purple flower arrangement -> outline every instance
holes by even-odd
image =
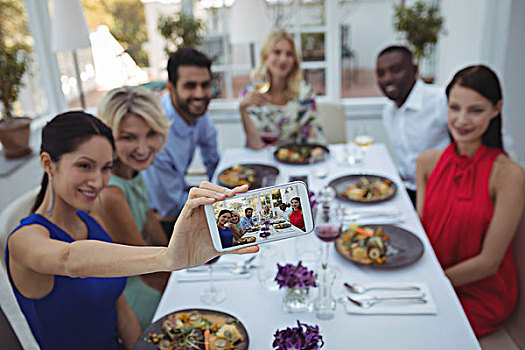
[[[274,336],[274,340],[272,346],[277,350],[317,350],[324,346],[324,342],[322,337],[319,333],[319,326],[312,326],[305,323],[301,323],[297,320],[298,327],[289,328],[289,327],[283,330],[277,330]]]
[[[265,226],[261,228],[261,232],[258,237],[265,238],[270,236],[270,226],[269,228],[270,221],[265,221],[264,224]]]
[[[287,287],[290,288],[304,288],[307,290],[311,287],[316,287],[316,281],[317,275],[311,270],[302,265],[300,260],[297,266],[291,264],[287,264],[283,266],[277,264],[278,270],[275,280],[279,286],[279,288]]]

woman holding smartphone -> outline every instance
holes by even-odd
[[[304,231],[305,227],[304,218],[303,218],[301,205],[299,197],[295,197],[291,199],[291,201],[292,213],[290,213],[289,220],[290,223]]]
[[[234,234],[232,230],[229,226],[231,225],[231,221],[232,213],[230,210],[224,209],[219,212],[217,219],[217,225],[219,233],[222,246],[224,248],[232,247],[234,240]]]
[[[199,188],[193,188],[175,226],[172,237],[167,247],[138,247],[113,243],[109,235],[87,212],[93,209],[99,194],[108,183],[113,163],[114,142],[111,130],[98,119],[83,112],[68,112],[57,116],[43,128],[40,158],[44,173],[41,189],[30,216],[22,220],[19,226],[8,237],[5,255],[7,271],[17,300],[41,349],[61,349],[65,345],[80,349],[132,349],[142,330],[138,321],[122,293],[126,281],[125,276],[175,270],[201,265],[220,254],[213,248],[204,212],[203,206],[247,190],[246,186],[229,190],[204,181]],[[239,253],[256,252],[258,248],[246,247],[235,251]]]

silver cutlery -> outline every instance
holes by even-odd
[[[214,271],[227,271],[236,274],[241,274],[250,272],[250,269],[256,266],[252,264],[256,257],[255,255],[243,261],[227,263],[218,263],[213,266]],[[186,270],[187,272],[196,273],[209,272],[209,266],[198,266],[196,267],[190,268]]]
[[[400,212],[396,210],[372,211],[358,211],[347,208],[343,209],[343,216],[342,216],[345,221],[352,221],[361,219],[379,217],[396,218],[401,216]]]
[[[373,286],[367,287],[354,283],[349,283],[345,282],[344,285],[349,292],[356,294],[363,294],[371,290],[390,290],[397,291],[401,290],[406,291],[418,291],[421,289],[417,286],[404,285],[380,286]]]
[[[357,306],[361,308],[369,308],[376,304],[381,302],[398,303],[409,303],[424,304],[428,301],[423,297],[426,296],[422,293],[419,294],[411,294],[391,296],[374,296],[370,298],[357,300],[347,296],[348,300]]]

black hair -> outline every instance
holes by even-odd
[[[294,197],[289,201],[292,202],[293,200],[297,200],[299,203],[299,209],[303,210],[302,209],[301,202],[299,197]]]
[[[228,214],[232,215],[232,211],[231,211],[227,209],[223,209],[219,212],[218,217],[218,218],[223,215],[227,213],[230,213]]]
[[[73,152],[83,143],[89,140],[91,137],[99,135],[107,138],[115,152],[115,147],[111,129],[96,117],[81,111],[71,111],[58,115],[48,122],[42,130],[40,155],[44,152],[48,153],[53,162],[58,162],[64,154]],[[41,183],[41,188],[31,211],[35,212],[42,203],[48,184],[48,175],[45,171]]]
[[[170,54],[167,66],[168,75],[168,79],[175,87],[178,79],[178,68],[181,66],[194,66],[206,68],[209,72],[211,78],[211,66],[212,62],[210,58],[203,53],[198,50],[194,48],[181,48],[174,53]]]
[[[246,214],[248,210],[254,211],[253,210],[253,208],[249,207],[245,209],[245,214]]]
[[[458,84],[463,87],[471,89],[488,99],[495,107],[502,98],[502,89],[498,78],[494,71],[484,65],[473,65],[462,69],[456,73],[446,88],[446,95],[448,99],[452,87]],[[500,112],[496,117],[492,118],[487,129],[482,136],[482,142],[485,146],[503,150],[502,131],[502,117]]]
[[[386,54],[394,52],[399,52],[406,56],[410,63],[413,64],[414,61],[413,54],[410,49],[409,50],[406,46],[396,45],[392,45],[385,48],[378,54],[377,58],[378,58]]]

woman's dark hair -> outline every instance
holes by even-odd
[[[495,106],[502,100],[502,89],[498,77],[491,69],[484,65],[469,66],[457,72],[451,80],[446,89],[446,94],[448,99],[451,90],[456,84],[466,88],[472,89],[486,98]],[[503,149],[502,134],[502,117],[500,112],[496,117],[491,120],[487,129],[482,136],[482,143],[486,146],[492,148]]]
[[[46,124],[42,131],[42,137],[40,153],[47,152],[55,163],[59,161],[63,155],[73,152],[83,143],[89,140],[91,137],[99,135],[107,138],[111,145],[114,152],[115,147],[111,129],[96,117],[81,111],[73,111],[64,113],[58,115]],[[48,185],[48,175],[45,171],[41,183],[41,189],[35,201],[32,212],[35,212],[42,202]]]
[[[232,215],[232,211],[231,211],[227,209],[224,209],[220,211],[218,217],[218,218],[224,214],[229,213],[231,215]]]
[[[294,197],[289,201],[292,202],[293,200],[297,200],[299,203],[299,209],[303,210],[302,209],[301,202],[299,197]]]

